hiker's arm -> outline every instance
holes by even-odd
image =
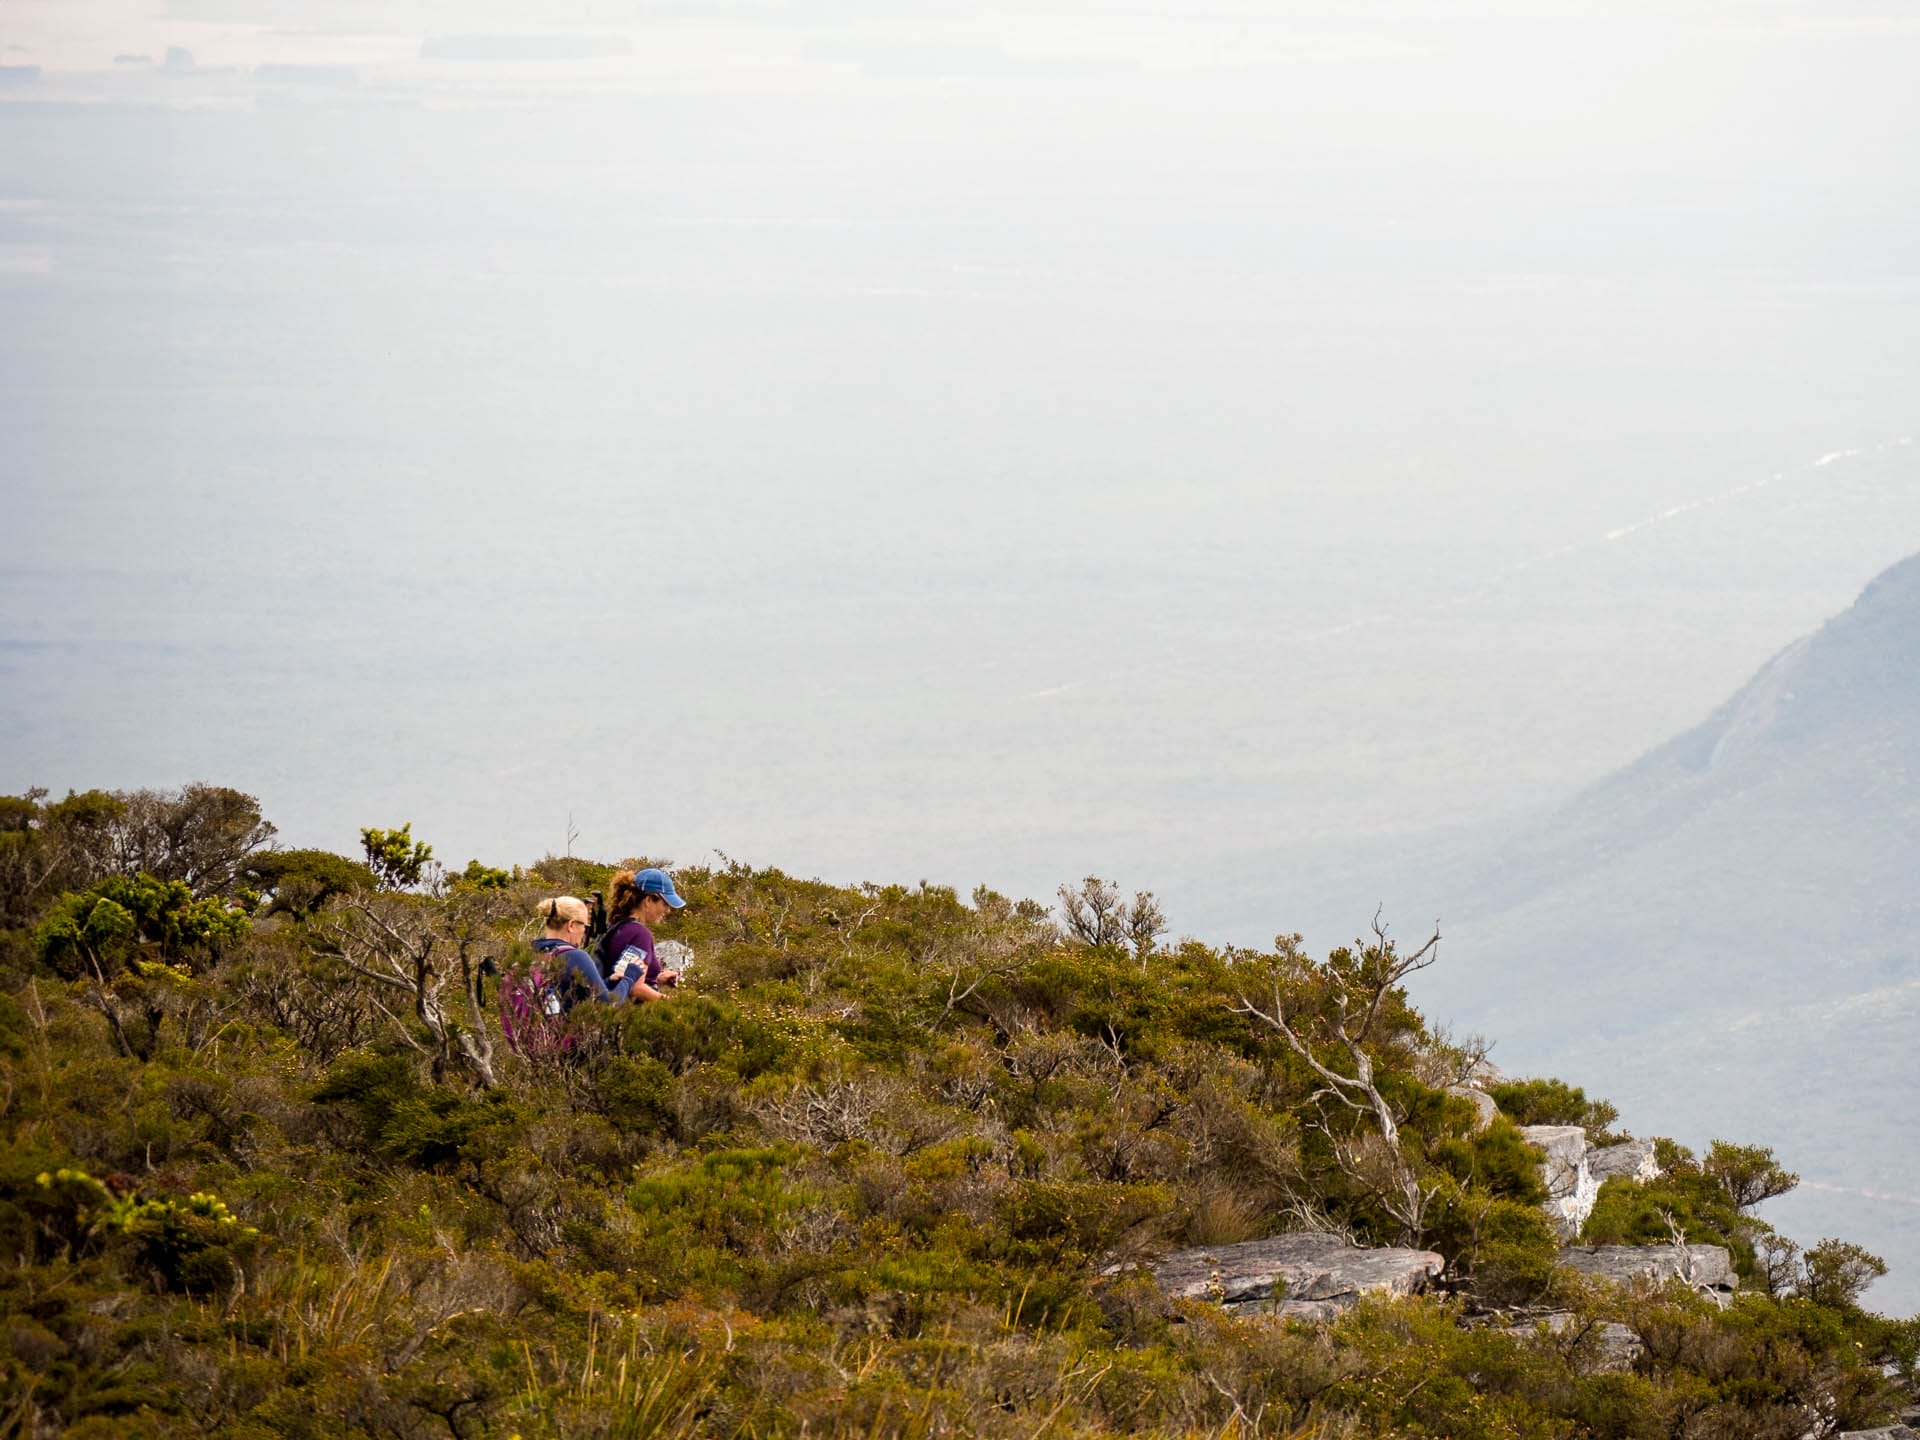
[[[626,999],[632,983],[629,977],[611,988],[601,976],[597,966],[587,952],[576,949],[571,949],[564,953],[569,973],[575,982],[585,987],[595,1000],[604,1003],[618,1003]]]

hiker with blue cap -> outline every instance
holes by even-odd
[[[678,984],[679,972],[665,968],[658,956],[652,927],[685,904],[667,871],[651,867],[637,871],[621,870],[611,877],[608,918],[613,922],[600,946],[611,984],[633,976],[632,996],[640,1000],[659,999],[663,989]]]

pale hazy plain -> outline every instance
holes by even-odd
[[[1341,858],[1517,816],[1560,799],[1686,728],[1920,541],[1920,22],[1909,4],[1048,5],[582,4],[562,23],[525,4],[0,0],[0,789],[219,781],[257,793],[287,842],[352,850],[360,825],[408,822],[449,861],[726,854],[834,880],[937,881],[1038,896],[1090,871],[1158,891],[1177,931],[1257,943],[1296,927],[1329,944],[1395,897],[1340,892]]]

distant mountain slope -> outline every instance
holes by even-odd
[[[1689,979],[1734,982],[1745,993],[1764,980],[1774,1002],[1814,1000],[1910,972],[1920,869],[1920,555],[1876,578],[1851,609],[1782,652],[1708,720],[1457,870],[1441,908],[1463,920],[1456,930],[1504,942],[1456,967],[1456,982],[1526,946],[1528,975],[1574,971],[1595,994],[1616,994],[1631,1012],[1648,1003],[1648,983],[1674,977],[1676,961],[1686,957]],[[1553,1005],[1535,984],[1491,1001],[1519,1016]],[[1711,987],[1670,1001],[1681,1011],[1719,1008]]]
[[[1914,556],[1875,579],[1848,611],[1780,653],[1707,721],[1589,790],[1569,806],[1529,829],[1470,877],[1464,899],[1478,914],[1510,909],[1604,868],[1672,858],[1661,851],[1688,830],[1725,841],[1720,853],[1768,872],[1786,864],[1797,877],[1803,864],[1861,879],[1895,872],[1899,858],[1920,842],[1910,823],[1920,810],[1920,663],[1920,556]],[[1779,822],[1781,829],[1752,828],[1762,820]],[[1895,830],[1867,822],[1908,822]]]
[[[1429,1014],[1497,1038],[1496,1060],[1512,1069],[1559,1072],[1691,1144],[1719,1135],[1771,1144],[1812,1183],[1780,1209],[1781,1220],[1808,1234],[1844,1231],[1881,1250],[1898,1269],[1874,1300],[1896,1310],[1920,1305],[1920,882],[1920,555],[1885,571],[1846,612],[1781,652],[1709,719],[1540,820],[1472,854],[1439,857],[1379,893],[1413,898],[1448,918],[1448,953],[1416,997]]]

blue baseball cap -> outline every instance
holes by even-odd
[[[685,903],[675,890],[671,877],[664,870],[657,868],[648,868],[635,873],[635,884],[639,893],[657,895],[663,898],[671,908],[682,908]]]

